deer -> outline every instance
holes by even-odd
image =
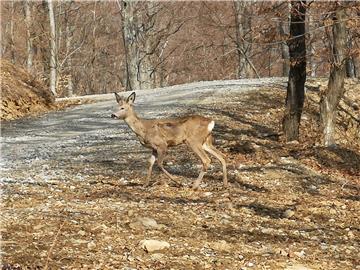
[[[194,190],[198,189],[205,174],[211,162],[211,160],[207,154],[209,153],[221,162],[223,173],[223,186],[228,187],[227,171],[225,155],[213,146],[213,138],[211,133],[215,125],[215,121],[209,118],[198,115],[194,115],[179,117],[171,119],[148,119],[140,118],[135,111],[133,106],[136,95],[134,91],[126,99],[114,92],[118,106],[118,110],[111,115],[112,118],[124,120],[128,126],[136,135],[142,145],[152,150],[152,154],[149,160],[149,165],[145,182],[144,187],[149,186],[154,163],[157,161],[157,165],[168,178],[178,184],[175,176],[171,174],[164,168],[163,163],[168,149],[177,145],[186,144],[200,159],[202,164],[202,168],[192,187]]]

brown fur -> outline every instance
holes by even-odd
[[[195,115],[170,119],[142,119],[137,116],[132,106],[135,99],[135,93],[133,93],[125,100],[115,93],[116,98],[119,105],[119,110],[111,116],[115,118],[123,119],[134,132],[137,136],[142,145],[153,150],[153,154],[149,161],[150,165],[148,171],[147,179],[145,185],[149,185],[153,165],[156,158],[159,167],[171,180],[175,181],[175,177],[165,170],[163,166],[163,162],[168,148],[174,146],[182,144],[186,144],[198,155],[202,162],[203,168],[193,186],[195,189],[198,188],[205,173],[211,161],[206,152],[210,153],[214,156],[221,162],[223,169],[223,180],[225,187],[227,184],[227,176],[226,163],[223,154],[213,146],[212,141],[211,132],[208,127],[212,120],[203,116]]]

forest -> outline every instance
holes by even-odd
[[[57,96],[81,95],[112,92],[123,89],[146,89],[198,81],[287,76],[290,62],[287,44],[291,35],[289,27],[291,4],[286,1],[256,1],[252,2],[232,1],[219,2],[215,1],[153,2],[118,1],[1,1],[1,57],[24,67],[30,72],[45,82]],[[359,5],[356,1],[323,3],[309,0],[306,4],[305,31],[307,74],[312,77],[328,77],[332,47],[331,36],[332,14],[335,9],[345,9],[344,21],[346,28],[346,77],[359,77]]]

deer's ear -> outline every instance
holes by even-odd
[[[114,94],[115,94],[116,99],[117,103],[119,103],[123,102],[123,101],[122,97],[115,92]]]
[[[133,104],[135,100],[136,95],[134,91],[129,97],[128,97],[126,102],[129,104]]]

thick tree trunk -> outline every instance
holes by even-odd
[[[306,79],[306,56],[305,33],[305,23],[306,1],[291,1],[291,8],[290,31],[290,40],[288,41],[290,58],[290,66],[286,102],[286,109],[283,121],[283,130],[287,141],[297,140],[299,137],[299,128],[304,100],[304,86]]]
[[[330,146],[335,144],[335,139],[334,139],[337,110],[336,110],[340,100],[344,93],[344,80],[346,73],[345,62],[346,64],[346,44],[347,40],[346,35],[346,25],[345,27],[346,14],[344,8],[339,8],[333,13],[332,40],[332,62],[328,84],[328,87],[322,96],[320,102],[320,114],[323,132],[323,141],[325,146]]]
[[[250,63],[251,48],[251,22],[249,8],[250,3],[244,1],[234,0],[235,22],[235,29],[236,43],[238,62],[238,78],[248,78],[252,77],[253,73],[253,69]],[[244,14],[248,14],[250,16],[245,16]],[[248,44],[246,41],[250,41]]]
[[[140,89],[140,85],[138,79],[138,65],[139,51],[137,47],[137,25],[136,8],[137,2],[127,1],[121,1],[122,23],[122,29],[124,45],[125,52],[126,58],[126,90],[128,91],[136,89]]]
[[[47,0],[48,8],[49,12],[50,32],[50,90],[55,96],[56,94],[57,70],[57,56],[56,35],[56,28],[54,11],[53,6],[53,0]]]
[[[151,76],[153,69],[152,56],[154,53],[154,45],[156,42],[156,35],[154,35],[155,15],[158,3],[152,1],[148,2],[128,1],[121,1],[122,25],[123,39],[124,43],[126,64],[126,90],[143,89],[148,89],[153,87],[154,80]],[[145,12],[147,13],[145,17]]]
[[[27,40],[26,38],[27,46],[27,69],[30,73],[31,72],[33,64],[33,57],[34,53],[33,49],[32,32],[32,24],[31,5],[30,7],[31,4],[29,0],[24,1],[25,17],[27,36]]]
[[[153,54],[153,46],[154,40],[153,42],[154,36],[152,35],[147,35],[147,33],[146,33],[143,40],[143,46],[144,51],[143,53],[139,55],[138,68],[138,77],[140,89],[149,89],[153,87],[153,79],[151,76],[153,69],[152,61],[150,56]],[[147,1],[146,4],[145,2],[146,6],[147,13],[151,16],[151,15],[156,7],[157,3],[152,1]],[[143,21],[143,23],[147,28],[147,24],[151,23],[151,21]]]

